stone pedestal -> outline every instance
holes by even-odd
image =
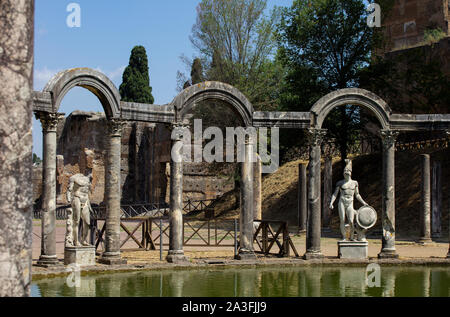
[[[367,259],[368,257],[368,242],[366,241],[339,241],[338,244],[338,257],[341,259]]]
[[[93,266],[96,264],[95,259],[95,246],[79,246],[77,247],[65,247],[64,256],[64,265],[69,265],[74,264],[78,266]]]
[[[189,258],[184,255],[184,251],[182,250],[169,250],[167,255],[166,260],[168,263],[180,264],[184,264],[189,263]]]
[[[238,254],[238,255],[235,256],[236,261],[237,260],[244,260],[242,261],[249,260],[256,260],[257,258],[256,254],[253,252],[252,251],[240,250]]]

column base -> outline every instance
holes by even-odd
[[[322,251],[308,251],[304,254],[303,259],[306,260],[320,259],[324,258],[324,255],[320,252]]]
[[[126,265],[128,260],[121,258],[120,253],[112,253],[114,254],[103,253],[101,257],[99,258],[98,263],[108,265]]]
[[[381,259],[398,259],[399,257],[395,250],[383,250],[378,254],[378,258]]]
[[[238,254],[235,257],[236,260],[239,260],[243,261],[248,260],[257,260],[257,257],[255,253],[251,251],[244,250],[240,250]]]
[[[62,266],[62,263],[60,263],[56,255],[54,256],[49,256],[41,255],[36,265],[38,266],[45,267],[58,266]]]
[[[432,241],[432,239],[430,238],[419,238],[421,239],[417,240],[417,243],[421,244],[425,244],[433,242]]]
[[[180,264],[184,264],[189,263],[189,258],[184,255],[184,251],[180,250],[172,251],[174,250],[169,250],[166,260],[169,263]]]

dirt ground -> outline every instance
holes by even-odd
[[[444,238],[424,246],[416,243],[411,239],[397,239],[396,244],[397,252],[401,258],[405,259],[416,258],[445,258],[449,249],[448,239]],[[233,259],[234,255],[234,240],[230,238],[225,243],[229,246],[219,247],[208,247],[186,246],[184,248],[186,255],[191,259]],[[127,259],[130,264],[153,263],[159,262],[160,257],[159,244],[155,245],[157,250],[149,251],[128,251],[126,250],[138,247],[130,238],[124,246],[123,256]],[[337,241],[340,240],[336,237],[323,237],[321,240],[321,248],[324,256],[332,258],[337,258],[338,252]],[[63,221],[58,221],[56,229],[57,243],[57,255],[59,259],[64,259],[64,242],[65,226]],[[33,228],[33,260],[38,261],[40,253],[40,221],[35,221]],[[291,238],[298,253],[301,257],[306,251],[305,236],[292,233]],[[381,240],[377,239],[369,239],[369,257],[376,257],[381,249]],[[167,254],[168,248],[167,244],[168,240],[166,236],[163,251],[163,260]],[[198,238],[190,241],[201,243],[202,241]],[[279,249],[274,245],[273,252],[278,253]],[[122,231],[122,240],[126,237],[126,233]],[[291,249],[291,257],[295,257],[294,253]],[[333,236],[333,233],[329,233],[328,236]],[[257,251],[258,247],[255,243],[255,248]],[[257,256],[263,258],[262,254]],[[138,233],[137,237],[140,237]]]

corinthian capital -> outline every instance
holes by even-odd
[[[65,115],[58,113],[37,112],[35,114],[37,120],[40,120],[42,127],[43,131],[46,132],[56,132],[57,130],[58,124],[61,119],[65,117],[63,116]]]
[[[108,132],[110,136],[115,137],[121,137],[122,133],[123,127],[125,124],[126,123],[122,120],[118,119],[111,119],[107,121]]]
[[[396,145],[395,144],[395,143],[399,134],[399,132],[398,131],[390,130],[381,130],[381,134],[383,146],[386,149],[388,149]]]
[[[312,129],[308,129],[308,144],[311,146],[320,146],[323,141],[325,136],[326,136],[327,130],[325,129],[320,129],[310,128]]]

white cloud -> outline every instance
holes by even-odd
[[[41,91],[45,86],[50,79],[60,71],[58,70],[54,70],[48,69],[46,65],[43,69],[35,69],[34,72],[34,90],[39,91]]]
[[[49,69],[46,65],[41,69],[34,69],[34,90],[41,91],[52,77],[57,74],[61,70],[55,70]],[[123,72],[127,66],[121,66],[111,71],[103,71],[99,66],[94,69],[106,75],[112,82],[121,81]]]
[[[126,67],[127,66],[121,66],[116,69],[111,71],[104,71],[99,67],[98,67],[94,69],[104,74],[112,81],[123,78],[122,77],[122,75]]]

